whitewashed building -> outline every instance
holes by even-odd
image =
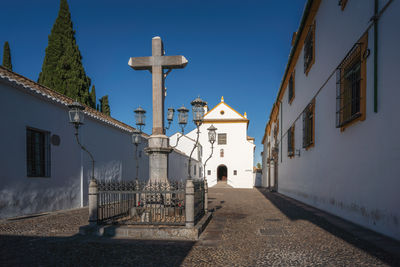
[[[400,77],[398,73],[400,58],[399,42],[400,2],[384,0],[375,1],[357,0],[340,1],[322,0],[309,0],[306,4],[301,23],[293,39],[291,52],[275,103],[272,109],[262,142],[264,146],[263,157],[263,185],[291,197],[396,239],[400,239],[400,195],[398,191],[400,187],[400,145],[399,138],[400,126],[398,105]]]
[[[213,155],[207,163],[206,167],[200,168],[200,173],[204,172],[210,187],[216,185],[218,181],[225,182],[229,185],[235,188],[252,188],[255,182],[255,178],[253,172],[254,150],[255,150],[254,138],[247,136],[247,130],[249,123],[246,113],[242,115],[227,104],[222,96],[220,103],[210,110],[206,107],[203,123],[200,127],[199,142],[199,149],[194,152],[195,157],[204,164],[211,154],[211,145],[208,139],[208,128],[213,124],[217,129],[217,139],[214,145]],[[189,156],[194,146],[197,135],[197,129],[194,129],[185,136],[180,137],[177,148],[182,151]],[[170,144],[175,144],[180,133],[176,133],[170,137]]]
[[[91,175],[91,161],[87,154],[81,150],[75,139],[74,128],[69,122],[67,105],[71,104],[73,100],[22,76],[0,66],[0,112],[2,116],[0,145],[1,149],[0,158],[0,218],[65,209],[77,208],[87,205],[88,194],[88,182]],[[135,147],[131,141],[131,135],[134,128],[88,107],[85,107],[85,124],[79,128],[79,135],[81,143],[93,154],[95,161],[95,179],[103,179],[132,180],[136,178],[136,162]],[[170,155],[169,166],[169,176],[171,180],[183,180],[187,178],[186,171],[182,166],[187,166],[188,157],[183,153],[175,149]],[[147,135],[143,133],[143,142],[139,145],[137,156],[139,163],[139,170],[138,179],[148,180],[149,166],[148,156],[143,152],[143,148],[147,146]],[[195,158],[194,164],[201,165]],[[193,176],[199,178],[199,173]]]

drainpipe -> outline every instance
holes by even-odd
[[[378,62],[377,64],[378,57],[377,52],[378,54],[378,0],[375,0],[374,3],[374,19],[373,17],[374,23],[374,112],[377,113],[378,111],[378,84],[377,80],[378,76]]]

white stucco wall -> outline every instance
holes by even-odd
[[[301,52],[296,66],[295,79],[295,98],[291,105],[288,104],[287,89],[282,101],[283,123],[282,157],[278,163],[278,191],[282,193],[389,236],[400,239],[400,211],[398,207],[400,196],[397,191],[400,185],[399,175],[400,171],[400,144],[397,139],[400,128],[397,116],[399,114],[397,100],[400,96],[398,85],[400,81],[396,72],[400,58],[398,47],[400,40],[398,33],[400,4],[397,0],[393,2],[379,20],[378,83],[378,113],[373,112],[373,33],[373,27],[369,30],[368,47],[371,53],[367,59],[366,120],[350,126],[343,132],[335,127],[336,97],[336,75],[329,77],[354,44],[363,34],[373,13],[373,1],[349,1],[342,12],[335,1],[322,1],[316,16],[316,32],[315,63],[306,77],[303,71],[303,52]],[[308,150],[302,149],[302,122],[300,114],[322,86],[321,92],[316,96],[315,111],[315,146]],[[295,148],[301,150],[301,157],[288,158],[287,153],[287,131],[292,124],[295,124]],[[388,1],[379,1],[381,6]]]
[[[2,154],[0,153],[1,170],[0,175],[0,218],[65,209],[77,208],[87,204],[88,198],[88,183],[91,176],[92,168],[91,161],[88,155],[80,149],[75,139],[73,126],[68,121],[68,108],[64,105],[32,92],[25,88],[7,80],[0,79],[0,112],[5,115],[0,125]],[[84,125],[80,126],[79,133],[81,143],[93,154],[95,161],[95,178],[102,180],[112,179],[123,180],[133,180],[136,176],[136,166],[135,147],[131,141],[131,133],[86,115]],[[27,177],[26,154],[26,126],[50,132],[50,135],[58,135],[61,141],[59,146],[51,145],[51,177]],[[169,176],[174,180],[187,180],[187,164],[188,158],[183,152],[173,151],[169,158]],[[144,136],[138,148],[139,174],[139,180],[147,180],[149,172],[149,162],[148,157],[142,149],[147,146],[147,141]],[[201,166],[196,157],[192,162],[192,178],[197,179],[201,178]]]

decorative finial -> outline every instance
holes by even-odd
[[[221,102],[224,102],[224,97],[222,95],[221,100]]]
[[[247,117],[247,113],[245,111],[244,116],[246,119]]]

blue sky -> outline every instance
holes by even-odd
[[[247,112],[250,123],[248,130],[248,135],[256,138],[255,163],[261,162],[260,153],[262,149],[261,141],[271,108],[280,85],[290,50],[292,33],[297,29],[306,0],[253,0],[249,1],[223,0],[199,0],[144,1],[68,0],[77,41],[83,58],[83,63],[87,74],[95,85],[98,98],[105,94],[109,95],[112,117],[134,126],[133,110],[140,105],[149,112],[145,132],[151,133],[152,85],[150,72],[144,71],[134,71],[127,64],[130,56],[151,56],[151,37],[162,36],[167,55],[183,55],[190,61],[185,69],[172,71],[166,81],[167,90],[166,107],[178,108],[183,104],[190,108],[190,101],[199,95],[212,107],[219,103],[222,95],[228,104],[241,113]],[[2,1],[0,13],[0,45],[9,40],[12,56],[13,70],[36,81],[40,72],[49,35],[58,13],[59,1],[55,0],[21,1]],[[167,133],[169,135],[178,130],[176,121]],[[194,129],[193,124],[189,124],[187,130]]]

